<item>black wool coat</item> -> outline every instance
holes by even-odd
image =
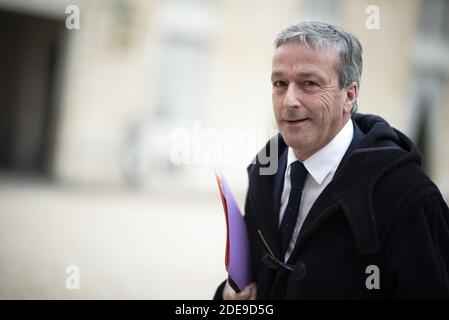
[[[277,155],[279,162],[278,170],[272,175],[262,175],[260,169],[264,167],[257,159],[248,167],[249,183],[245,206],[245,220],[249,234],[258,299],[376,299],[449,298],[449,210],[437,187],[422,170],[421,157],[415,146],[404,134],[393,128],[382,118],[372,115],[354,114],[353,119],[355,132],[354,138],[333,179],[320,195],[309,212],[302,226],[293,251],[287,262],[287,267],[277,264],[262,241],[262,236],[276,258],[280,261],[279,210],[288,148],[280,135],[272,138],[278,141]],[[259,155],[270,155],[270,143],[266,144]],[[222,298],[223,282],[215,293],[215,299]]]

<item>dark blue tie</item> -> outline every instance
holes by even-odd
[[[287,206],[284,213],[280,228],[281,242],[282,258],[286,252],[289,245],[290,241],[298,216],[300,205],[302,192],[306,177],[307,177],[307,170],[301,162],[296,161],[291,164],[290,174],[291,188],[290,192]]]

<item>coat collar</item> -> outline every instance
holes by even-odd
[[[353,140],[338,167],[333,179],[316,200],[303,224],[294,249],[289,259],[289,264],[297,259],[301,247],[304,242],[328,217],[337,212],[342,212],[347,220],[353,235],[356,250],[359,255],[365,255],[374,253],[380,250],[376,220],[373,207],[373,191],[378,181],[389,171],[408,162],[415,162],[419,165],[421,161],[420,156],[412,142],[403,134],[389,126],[387,122],[380,117],[369,115],[353,114],[354,133]],[[263,159],[269,153],[269,144],[273,143],[278,147],[273,152],[279,160],[278,168],[273,175],[260,175],[261,164],[256,161],[248,167],[249,179],[249,190],[248,194],[251,198],[252,212],[257,218],[258,226],[278,258],[280,254],[280,239],[278,229],[280,198],[282,190],[284,173],[287,160],[286,145],[281,136],[277,134],[260,152]]]
[[[351,228],[354,238],[357,254],[364,255],[375,252],[379,249],[376,226],[370,200],[365,198],[371,193],[365,191],[371,175],[367,174],[366,165],[369,159],[364,152],[357,152],[357,148],[365,136],[354,121],[354,134],[351,143],[341,161],[333,180],[325,189],[312,207],[303,225],[294,249],[289,259],[290,262],[295,260],[301,246],[305,239],[312,234],[314,230],[330,216],[337,211],[343,212]],[[288,148],[280,135],[276,137],[278,144],[278,169],[274,175],[260,175],[260,164],[256,163],[248,168],[250,179],[250,196],[254,205],[253,211],[257,218],[258,226],[274,252],[276,256],[280,257],[280,236],[278,231],[280,200],[287,162]],[[265,155],[270,153],[269,147],[263,149]],[[351,170],[341,170],[347,165]]]
[[[310,175],[317,184],[321,184],[329,173],[338,166],[349,147],[353,138],[354,126],[352,120],[350,119],[329,143],[302,162]],[[292,163],[299,160],[294,153],[293,148],[288,147],[287,165],[285,172],[285,177],[287,177]]]

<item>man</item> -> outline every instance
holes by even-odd
[[[420,153],[410,140],[380,117],[356,113],[356,99],[359,91],[362,68],[362,48],[355,36],[335,26],[317,22],[307,22],[285,28],[277,37],[272,65],[272,98],[274,113],[280,133],[274,140],[278,146],[275,157],[278,162],[278,169],[274,175],[263,175],[260,170],[265,167],[259,157],[248,167],[249,187],[246,199],[245,216],[251,247],[255,279],[243,292],[236,293],[226,281],[217,290],[215,299],[342,299],[449,298],[449,210],[438,189],[422,170]],[[270,147],[274,144],[267,143],[259,155],[270,154]]]

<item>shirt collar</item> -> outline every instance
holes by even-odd
[[[304,161],[303,163],[308,172],[318,184],[321,184],[328,174],[335,168],[337,168],[352,140],[354,131],[352,121],[350,118],[349,120],[333,139],[325,146]],[[286,175],[290,175],[290,166],[295,161],[299,161],[294,153],[292,148],[288,146],[287,168]]]

